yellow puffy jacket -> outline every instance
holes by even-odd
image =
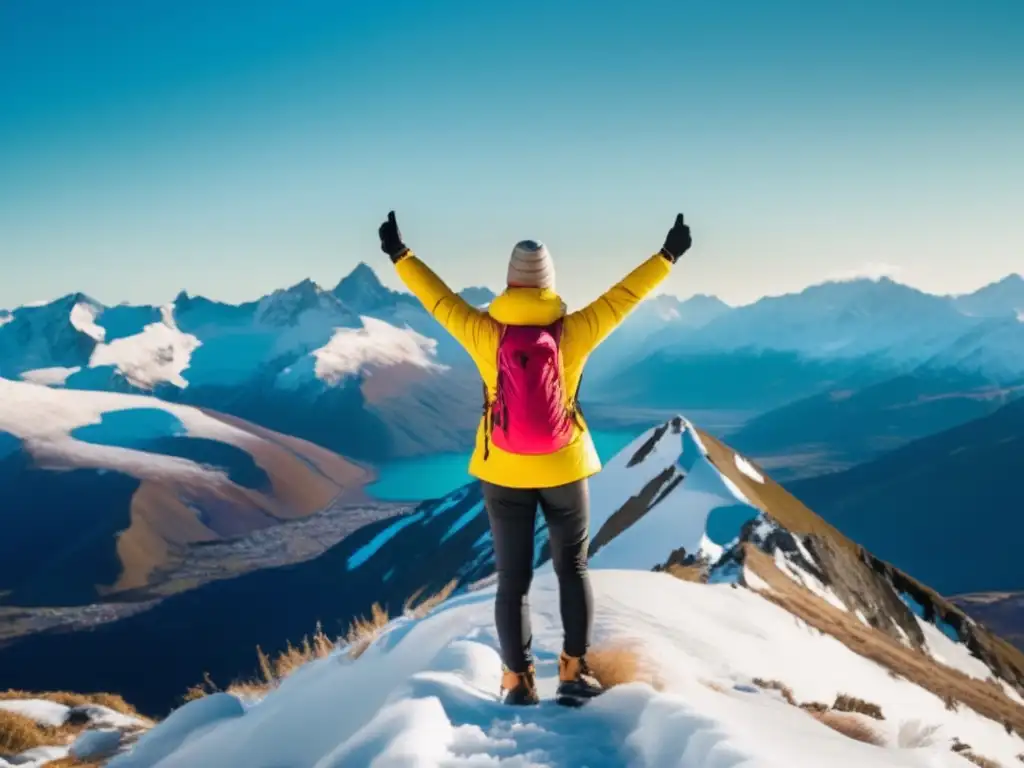
[[[622,321],[631,310],[667,277],[671,269],[670,261],[656,253],[591,304],[567,315],[565,304],[555,292],[547,289],[510,288],[493,300],[486,312],[475,308],[454,292],[428,267],[409,250],[396,264],[399,277],[430,313],[468,352],[478,368],[490,399],[497,382],[497,352],[502,325],[548,325],[564,317],[561,345],[565,389],[568,397],[575,397],[587,357]],[[576,427],[570,443],[558,452],[544,455],[522,455],[505,452],[492,445],[484,456],[485,427],[482,419],[469,469],[470,475],[489,483],[512,488],[543,488],[560,486],[589,477],[600,471],[601,463],[585,423]]]

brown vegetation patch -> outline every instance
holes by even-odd
[[[969,751],[965,751],[960,753],[962,757],[981,768],[1002,768],[1001,764],[993,760]]]
[[[454,579],[449,582],[436,593],[424,599],[420,600],[424,587],[418,590],[406,600],[403,609],[405,614],[413,618],[423,618],[435,608],[448,599],[458,586],[458,580]]]
[[[663,569],[664,572],[681,580],[696,583],[707,583],[707,571],[701,564],[683,565],[672,563]]]
[[[588,650],[586,660],[592,674],[605,689],[634,682],[651,682],[650,676],[646,674],[640,654],[636,648],[628,645],[612,645],[605,647],[599,647]]]
[[[799,704],[799,708],[812,713],[820,713],[830,710],[827,704],[820,702],[813,701],[811,702],[806,702]]]
[[[128,703],[119,694],[104,693],[82,694],[67,692],[31,692],[16,690],[0,691],[0,701],[40,699],[53,702],[69,707],[78,707],[92,705],[102,706],[128,716],[144,719],[133,706]]]
[[[885,718],[880,707],[877,705],[858,698],[844,694],[838,694],[831,709],[842,712],[860,713],[877,720],[884,720]]]
[[[259,674],[256,678],[235,680],[224,691],[242,698],[261,698],[296,670],[309,662],[328,656],[336,647],[336,643],[323,632],[319,622],[313,635],[304,637],[299,645],[293,645],[289,640],[285,649],[272,658],[258,646],[256,648]],[[347,654],[353,659],[359,658],[373,642],[390,620],[388,612],[379,603],[374,603],[368,616],[354,618],[341,642],[347,647]],[[420,601],[421,589],[414,593],[405,603],[405,614],[415,618],[422,618],[448,598],[458,584],[454,580],[437,592]],[[208,674],[204,674],[203,681],[189,688],[180,698],[183,704],[221,690]]]
[[[792,706],[796,706],[796,701],[791,688],[787,685],[777,680],[767,680],[760,678],[753,678],[753,684],[763,689],[778,691],[784,700]]]
[[[773,560],[755,547],[748,544],[744,549],[744,563],[771,586],[771,591],[760,592],[763,598],[774,603],[818,630],[835,638],[856,653],[875,662],[946,701],[958,702],[971,708],[983,716],[1005,725],[1020,734],[1024,734],[1024,708],[984,681],[972,678],[957,670],[940,664],[925,654],[906,647],[882,633],[864,625],[853,615],[834,606],[810,592],[779,571]]]
[[[53,727],[40,725],[34,720],[21,714],[0,709],[0,754],[18,754],[27,750],[39,747],[65,745],[71,742],[76,735],[84,729],[86,725],[74,726],[61,726]]]
[[[832,710],[819,711],[810,711],[811,715],[821,723],[849,738],[865,743],[877,746],[883,745],[884,741],[880,735],[868,724],[857,717]]]

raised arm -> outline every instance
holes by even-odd
[[[692,245],[689,227],[684,222],[682,213],[678,215],[662,249],[633,270],[623,279],[587,306],[568,315],[565,320],[566,344],[575,347],[574,356],[584,357],[591,352],[624,320],[627,315],[669,275],[672,266]]]
[[[497,325],[489,315],[473,307],[451,289],[403,243],[393,210],[379,229],[382,250],[389,255],[396,268],[397,274],[409,290],[441,325],[453,337],[476,359],[484,356],[489,349],[496,345],[498,332]]]

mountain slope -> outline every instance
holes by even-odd
[[[995,317],[1004,316],[1021,318],[1024,314],[1024,275],[1016,273],[1007,276],[1001,280],[985,286],[970,294],[956,296],[953,300],[958,309],[966,314],[983,317]]]
[[[729,436],[730,443],[769,467],[777,479],[788,482],[800,478],[848,468],[923,437],[987,415],[1024,394],[1024,383],[1008,386],[994,384],[987,379],[951,368],[942,370],[922,367],[910,373],[861,387],[849,385],[828,390],[755,417]]]
[[[831,522],[881,556],[914,573],[945,594],[1019,588],[1024,572],[1019,563],[1017,543],[1022,534],[1018,475],[1024,464],[1024,401],[1018,400],[983,418],[922,439],[872,461],[849,470],[793,483],[789,488]],[[949,568],[953,562],[969,563],[969,567]]]
[[[616,458],[595,481],[592,558],[596,613],[594,659],[604,650],[619,648],[618,679],[641,681],[612,690],[582,710],[572,713],[550,705],[510,710],[497,700],[500,666],[493,626],[494,585],[479,582],[429,613],[404,615],[382,627],[368,645],[347,646],[294,672],[268,691],[239,699],[221,692],[182,707],[111,765],[115,768],[271,764],[338,766],[384,764],[474,765],[501,762],[547,766],[925,766],[967,766],[984,758],[1008,765],[1024,747],[1023,656],[926,588],[856,547],[741,457],[680,418],[646,434]],[[415,566],[433,571],[423,540],[446,542],[480,521],[479,505],[464,488],[450,499],[376,532],[348,566],[402,569],[405,550],[388,552],[390,545],[423,523],[435,527],[431,537],[421,536]],[[562,639],[556,585],[550,562],[543,562],[535,579],[532,603],[540,692],[551,697]],[[709,583],[692,583],[655,570],[686,573],[695,554]],[[477,557],[465,580],[480,574],[487,547],[470,535]],[[843,736],[855,724],[867,744]],[[838,711],[869,712],[875,705],[878,719]]]
[[[25,688],[90,690],[102,685],[121,692],[147,712],[162,711],[207,671],[219,682],[254,674],[251,648],[257,643],[267,652],[282,648],[285,637],[301,637],[319,620],[329,634],[341,632],[353,616],[366,615],[376,601],[395,614],[418,589],[430,594],[453,581],[464,591],[494,573],[489,534],[478,485],[472,484],[439,501],[423,504],[411,514],[367,525],[314,560],[216,582],[168,599],[151,610],[80,633],[50,632],[20,639],[0,650],[0,678]],[[1024,664],[1018,652],[962,618],[963,613],[905,575],[866,555],[740,456],[679,418],[647,433],[613,459],[593,481],[591,559],[595,568],[667,569],[696,562],[705,563],[717,581],[734,581],[745,572],[742,562],[751,545],[770,553],[788,578],[799,579],[865,617],[887,643],[911,649],[926,649],[927,634],[909,606],[918,606],[926,620],[957,628],[960,649],[974,649],[985,672],[1019,686],[1024,679]],[[537,563],[548,563],[544,526],[537,526]],[[157,652],[166,662],[140,676],[137,669]],[[183,625],[189,627],[187,643],[177,634]]]
[[[183,546],[240,535],[317,512],[341,497],[360,498],[362,485],[371,479],[366,471],[316,446],[248,424],[142,396],[54,389],[0,379],[0,480],[5,492],[0,514],[0,592],[8,593],[0,602],[15,605],[63,605],[84,603],[160,584],[161,573],[176,562]]]
[[[584,765],[596,768],[821,768],[970,768],[970,761],[950,749],[954,737],[969,745],[972,751],[1009,767],[1024,743],[997,723],[967,711],[949,712],[942,700],[793,620],[791,615],[750,590],[688,583],[663,574],[599,569],[594,572],[597,644],[606,648],[625,644],[641,657],[640,682],[622,684],[579,711],[566,711],[550,703],[512,710],[497,701],[501,668],[492,627],[493,589],[454,598],[423,619],[399,618],[356,660],[344,649],[301,668],[268,694],[243,703],[224,692],[190,703],[140,739],[133,751],[111,762],[111,768],[182,768],[193,766],[319,765],[326,766],[412,765],[449,766],[500,765],[570,768]],[[532,596],[540,691],[550,699],[562,639],[553,574],[538,575]],[[851,723],[877,740],[877,745],[850,739],[773,691],[760,688],[754,681],[783,681],[794,702],[828,707],[842,694],[880,705],[885,720],[831,711],[828,722]],[[935,729],[928,740],[914,736],[929,725]],[[642,682],[656,677],[657,689]]]
[[[859,389],[907,375],[925,365],[931,378],[947,374],[971,377],[993,385],[1004,386],[1024,382],[1024,323],[998,312],[992,317],[967,315],[948,297],[934,296],[887,279],[823,283],[792,294],[768,298],[722,313],[696,329],[667,324],[660,330],[632,340],[625,332],[622,339],[632,341],[615,364],[604,364],[588,384],[592,396],[608,402],[620,398],[630,402],[690,409],[740,408],[763,412],[836,389]]]
[[[976,593],[958,596],[951,598],[953,602],[965,610],[969,615],[991,627],[1001,636],[1013,643],[1024,651],[1024,592],[996,592],[994,593]]]

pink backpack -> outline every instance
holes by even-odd
[[[571,406],[567,405],[560,348],[563,321],[559,320],[549,326],[505,326],[502,331],[497,354],[497,384],[494,403],[488,403],[485,385],[485,458],[488,454],[486,436],[489,432],[494,445],[506,452],[523,455],[551,454],[563,448],[571,441],[578,412],[578,398]]]

